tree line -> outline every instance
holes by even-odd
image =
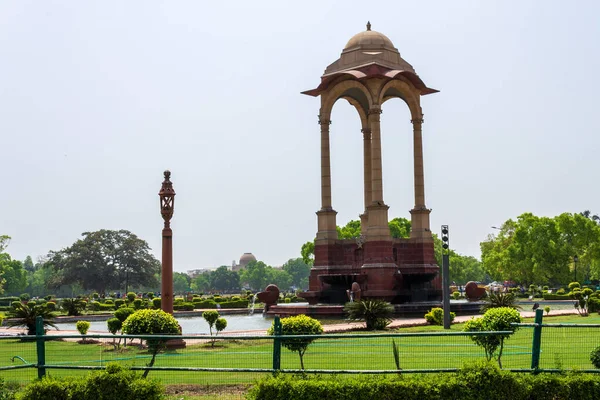
[[[581,213],[564,213],[554,217],[542,217],[529,213],[522,214],[515,219],[509,219],[502,224],[498,233],[489,235],[487,239],[480,244],[485,271],[495,280],[510,280],[518,283],[556,286],[565,285],[572,281],[579,281],[587,283],[600,280],[600,217],[593,215],[588,210]]]

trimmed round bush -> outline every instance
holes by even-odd
[[[137,297],[136,293],[132,292],[128,292],[126,296],[129,302],[133,302],[136,298]]]
[[[116,308],[119,308],[125,305],[125,300],[121,299],[116,299],[114,303]]]
[[[91,325],[89,321],[77,321],[76,324],[76,328],[79,332],[82,335],[86,335]]]
[[[124,307],[116,310],[114,314],[116,318],[123,322],[132,314],[136,311],[132,308]]]
[[[134,309],[137,310],[141,309],[143,305],[143,300],[139,298],[136,298],[133,302]]]
[[[460,292],[456,291],[455,290],[452,294],[452,296],[454,300],[458,300],[459,299],[461,295]]]
[[[122,321],[115,317],[107,320],[107,325],[108,331],[114,335],[115,334],[122,328]]]
[[[443,313],[444,313],[442,308],[437,307],[431,309],[430,312],[426,313],[425,316],[424,316],[427,322],[433,325],[443,325]],[[455,319],[456,315],[454,312],[450,312],[450,322],[451,322]]]
[[[298,315],[281,319],[282,330],[281,335],[319,335],[323,333],[323,327],[319,321],[305,315]],[[282,340],[282,345],[291,351],[298,352],[300,359],[301,369],[304,369],[303,356],[309,345],[315,339],[311,338],[297,338],[295,339],[287,339]],[[275,335],[274,322],[273,321],[273,325],[268,329],[267,334],[270,335]]]
[[[153,307],[156,309],[160,309],[161,307],[161,298],[153,298],[152,301]]]

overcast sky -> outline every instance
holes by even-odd
[[[0,200],[0,233],[13,236],[8,251],[17,260],[70,246],[83,232],[104,229],[128,229],[147,241],[159,259],[162,223],[158,195],[164,169],[170,169],[177,194],[173,221],[175,270],[228,265],[246,251],[273,266],[299,255],[301,244],[314,238],[317,229],[315,212],[320,208],[320,135],[317,120],[319,100],[299,93],[317,86],[326,66],[337,59],[348,39],[372,22],[372,29],[386,34],[427,85],[441,92],[422,98],[426,197],[434,233],[442,223],[450,225],[451,246],[461,253],[480,257],[479,243],[501,223],[524,212],[552,216],[563,212],[600,211],[600,182],[598,178],[600,65],[600,2],[594,1],[305,1],[5,1],[0,2],[0,142],[3,179]],[[358,115],[344,100],[333,109],[331,130],[333,205],[339,226],[362,213],[362,140]],[[408,108],[399,99],[384,104],[382,118],[384,196],[391,217],[408,217],[413,204],[412,133]]]

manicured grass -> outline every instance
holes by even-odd
[[[395,370],[391,337],[367,337],[368,332],[361,331],[359,337],[349,338],[337,338],[333,335],[325,335],[311,344],[303,358],[307,369],[381,370]],[[163,352],[157,358],[155,367],[260,368],[272,368],[272,340],[226,340],[213,348],[208,344],[188,344],[186,349]],[[401,369],[460,368],[464,362],[484,358],[483,350],[477,346],[466,336],[411,336],[393,338],[399,347]],[[588,354],[600,343],[600,328],[549,327],[543,328],[542,339],[541,368],[592,369]],[[51,341],[46,343],[46,364],[69,366],[103,366],[110,362],[118,362],[128,366],[144,366],[150,359],[148,351],[131,344],[126,350],[114,351],[110,344],[80,344],[73,342]],[[161,371],[152,371],[149,376],[159,378],[166,384],[223,385],[250,384],[265,373],[242,372],[238,373]],[[503,368],[529,368],[531,362],[532,328],[523,327],[507,340],[504,347]],[[27,362],[36,363],[35,342],[22,342],[13,338],[0,340],[0,366],[19,365],[21,361],[10,362],[13,356],[22,356]],[[545,318],[545,323],[586,324],[600,324],[600,316],[595,314],[586,318],[578,316],[561,316]],[[37,370],[33,369],[0,371],[5,380],[26,383],[37,376]],[[283,348],[281,362],[282,369],[298,369],[300,365],[298,354]],[[409,328],[401,328],[397,332],[410,333],[444,331],[440,326],[422,326]],[[54,376],[75,376],[88,373],[83,370],[48,369],[48,373]],[[462,331],[463,324],[452,325],[450,332]]]

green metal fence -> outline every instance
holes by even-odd
[[[150,375],[159,378],[166,384],[237,385],[251,384],[256,378],[278,371],[282,373],[357,374],[397,374],[399,365],[402,373],[452,372],[462,367],[465,362],[483,358],[485,352],[470,339],[476,335],[490,336],[504,335],[510,332],[438,332],[370,334],[366,333],[286,336],[224,336],[220,337],[198,336],[47,335],[40,328],[37,335],[24,339],[16,337],[0,337],[0,373],[5,379],[24,383],[47,374],[54,376],[74,376],[84,374],[89,370],[104,369],[109,362],[116,362],[136,370],[150,369]],[[541,311],[533,324],[518,324],[519,329],[505,341],[502,363],[504,369],[525,372],[556,371],[574,369],[587,372],[600,372],[592,368],[589,353],[600,344],[600,325],[543,324]],[[147,348],[139,346],[145,339],[185,339],[186,348],[168,348],[158,354],[154,366],[147,366],[152,357]],[[305,370],[301,370],[299,354],[286,349],[285,343],[291,339],[312,340],[303,358]],[[394,357],[394,345],[397,349],[398,359]]]

